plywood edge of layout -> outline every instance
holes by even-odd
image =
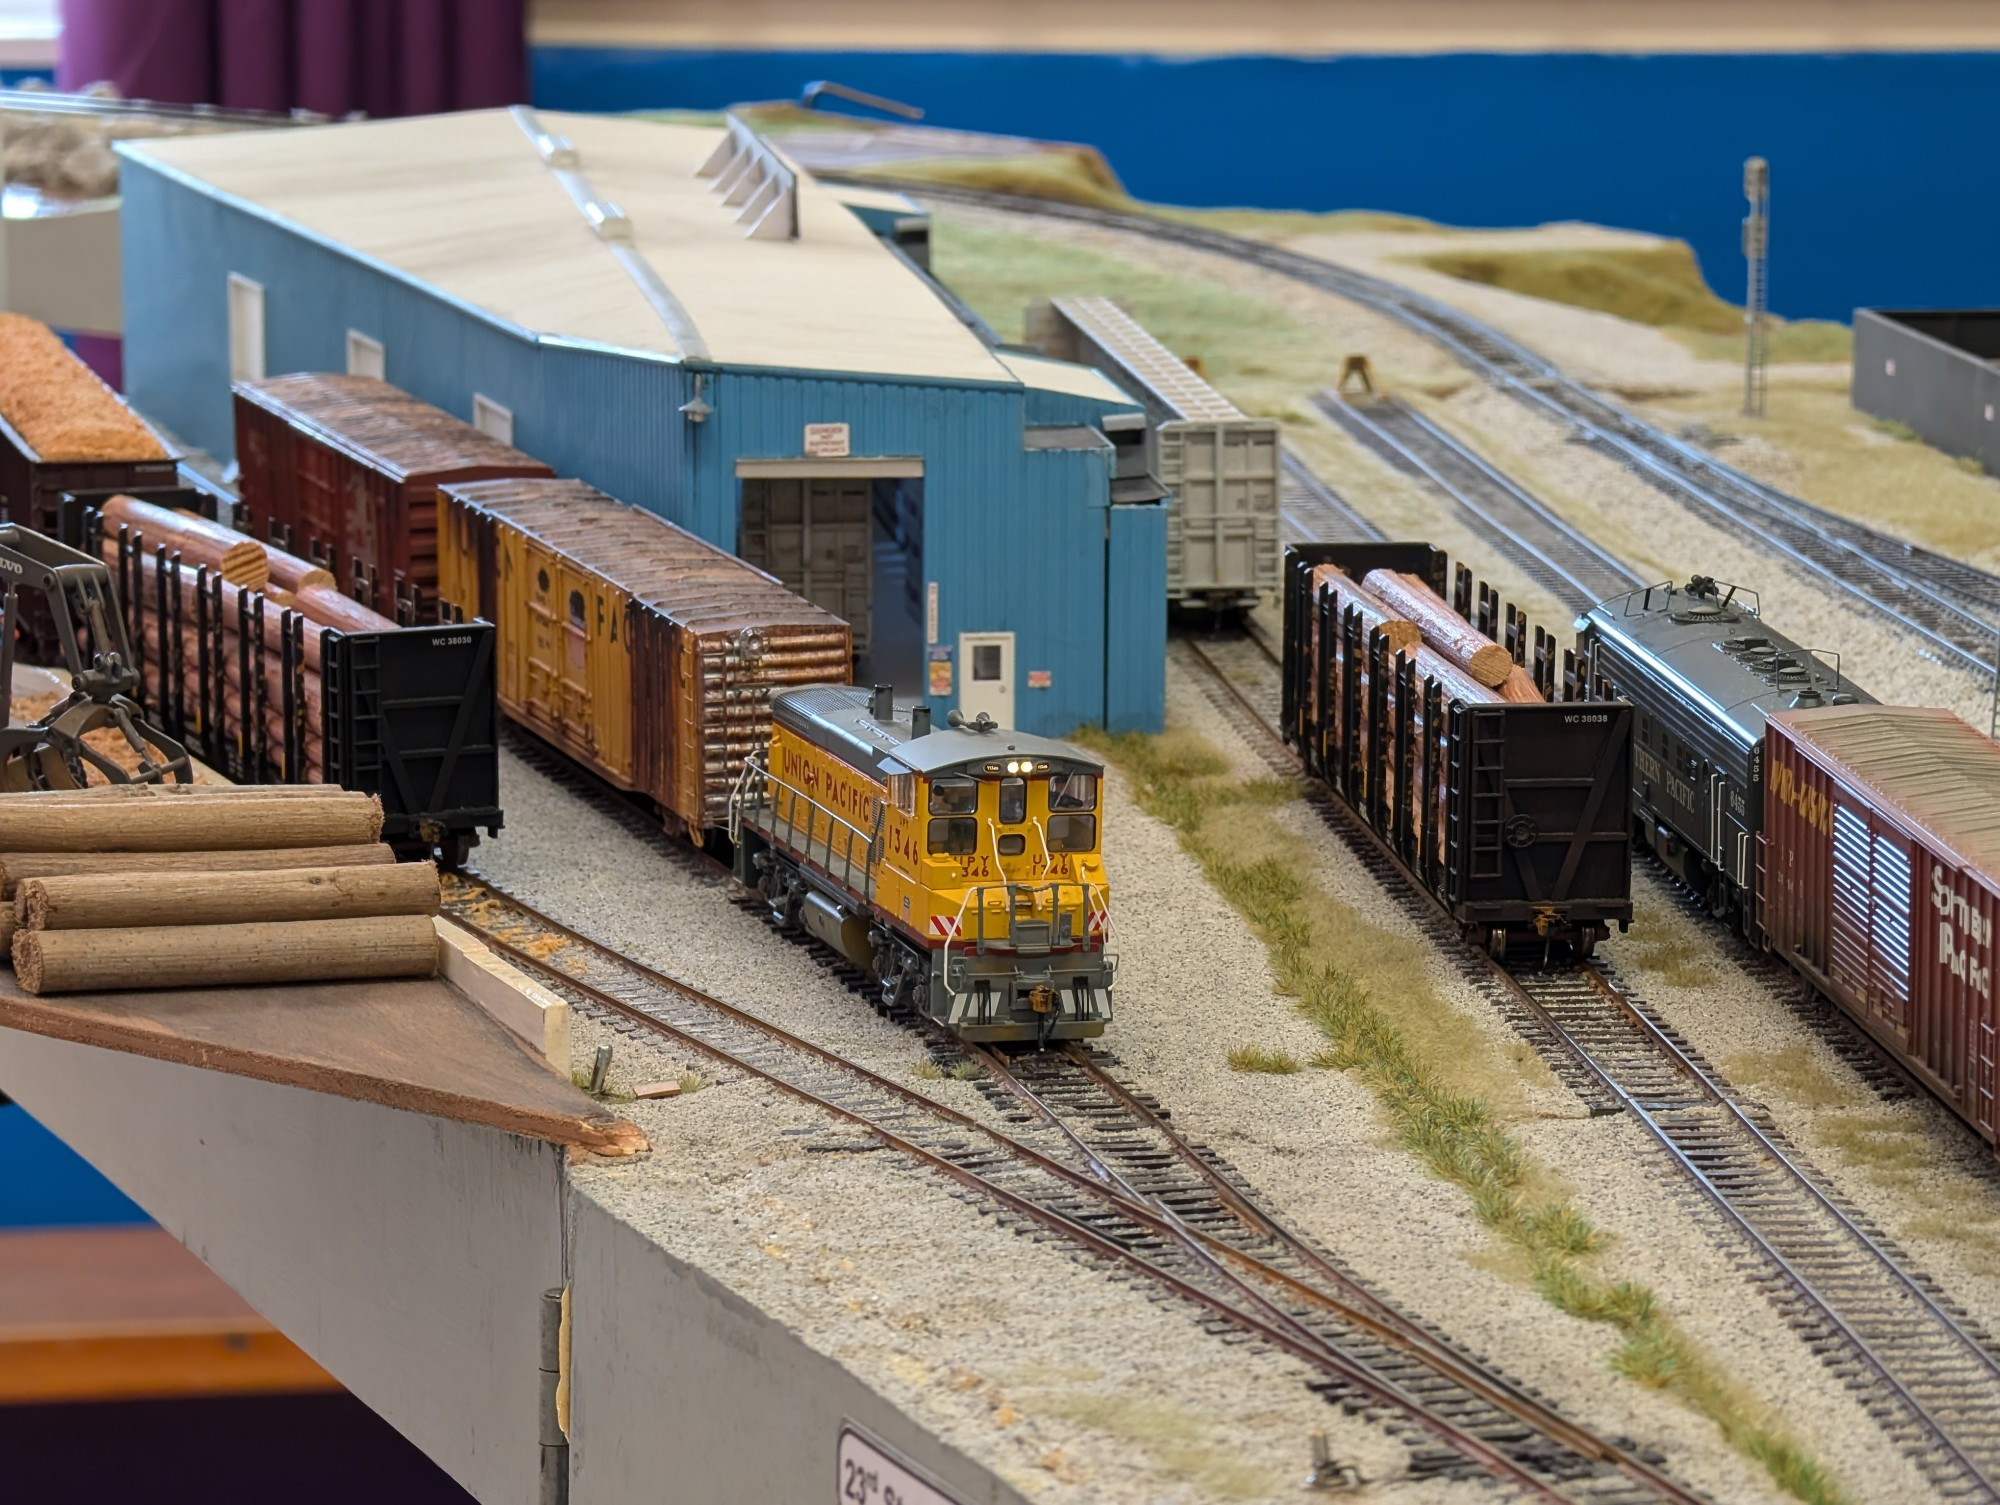
[[[486,997],[482,1003],[445,978],[127,992],[38,997],[24,993],[10,973],[0,973],[0,1027],[469,1123],[600,1154],[625,1156],[648,1148],[639,1129],[600,1106],[551,1069],[542,1052],[557,1029],[566,1055],[568,1025],[506,976],[513,970],[445,949],[446,978],[456,972]]]

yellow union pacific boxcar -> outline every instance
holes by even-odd
[[[896,702],[885,688],[818,686],[776,694],[769,751],[745,770],[730,811],[737,878],[763,895],[781,924],[800,927],[871,973],[880,985],[878,1009],[909,1006],[968,1040],[1045,1042],[1099,1036],[1111,1016],[1115,961],[1109,952],[1108,887],[1100,853],[1102,765],[1069,744],[994,727],[985,720],[936,729],[927,706]]]

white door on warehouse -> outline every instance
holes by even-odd
[[[983,711],[1000,727],[1011,729],[1014,725],[1014,633],[960,634],[959,649],[963,677],[958,707],[969,722]]]

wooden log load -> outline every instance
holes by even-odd
[[[22,880],[17,893],[16,919],[23,930],[59,930],[128,927],[186,926],[437,914],[441,902],[436,867],[427,862],[375,866],[51,876]]]
[[[66,930],[17,930],[11,948],[18,982],[34,994],[140,988],[149,989],[435,975],[439,943],[431,916],[402,915],[389,917],[305,920],[288,922]]]
[[[1511,654],[1464,619],[1418,577],[1379,568],[1366,574],[1365,583],[1389,608],[1415,624],[1427,646],[1460,666],[1482,685],[1495,689],[1504,683],[1515,666]]]
[[[145,874],[296,869],[315,866],[347,867],[394,864],[395,851],[384,843],[253,850],[181,850],[170,853],[121,851],[97,852],[0,852],[0,902],[15,899],[20,883],[28,879],[73,874]],[[0,914],[12,914],[12,904],[5,904]]]
[[[224,800],[167,799],[146,801],[45,803],[0,798],[0,850],[25,852],[165,852],[373,844],[379,840],[384,822],[379,797],[318,785],[319,798],[241,796]]]
[[[181,556],[184,576],[191,576],[195,567],[203,565],[219,572],[227,584],[262,590],[270,580],[271,570],[266,550],[251,538],[196,515],[156,506],[127,496],[113,496],[102,505],[105,547],[114,566],[120,526],[140,538],[142,550],[149,563],[154,562],[154,550],[161,545]]]

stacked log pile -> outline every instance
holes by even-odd
[[[379,842],[383,818],[379,799],[324,786],[124,786],[0,796],[0,934],[8,934],[17,980],[31,994],[433,975],[437,966],[438,879],[432,864],[396,864],[392,850]]]
[[[157,688],[166,689],[158,669],[164,656],[177,651],[180,687],[200,732],[215,734],[245,755],[259,726],[273,771],[315,782],[324,778],[322,636],[328,629],[347,633],[393,631],[397,624],[337,592],[330,572],[219,524],[127,497],[113,497],[103,506],[103,555],[116,571],[123,542],[138,555],[138,576],[132,583],[142,624],[133,644],[154,671],[148,677]],[[290,703],[300,719],[302,768],[282,769],[286,743],[285,615],[292,611],[298,638],[298,672]],[[200,590],[203,570],[222,581],[219,638],[211,634],[204,691]],[[157,556],[159,548],[179,557],[177,614],[161,616]],[[219,726],[206,723],[218,699],[222,708]]]
[[[1545,701],[1531,674],[1503,648],[1478,630],[1416,576],[1377,568],[1357,582],[1335,565],[1317,565],[1313,571],[1313,600],[1330,603],[1336,632],[1351,610],[1360,619],[1362,654],[1354,666],[1364,698],[1369,692],[1368,645],[1377,631],[1383,633],[1392,669],[1400,656],[1411,661],[1416,694],[1406,719],[1416,744],[1440,730],[1429,725],[1424,689],[1434,681],[1444,709],[1455,701],[1470,706]],[[1447,768],[1436,768],[1437,787],[1426,790],[1417,769],[1409,779],[1407,819],[1414,827],[1430,823],[1427,843],[1435,849],[1445,838]],[[1317,698],[1322,689],[1338,701],[1344,692],[1345,656],[1334,656],[1333,683],[1309,687],[1310,708],[1317,717]],[[1357,754],[1368,767],[1372,718],[1364,714],[1357,728]],[[1385,688],[1384,707],[1397,716],[1397,683],[1393,679]],[[1318,614],[1311,629],[1317,644]]]
[[[1500,700],[1518,703],[1538,703],[1546,700],[1527,668],[1515,663],[1508,651],[1478,630],[1417,576],[1380,569],[1368,572],[1364,583],[1386,606],[1417,626],[1424,644],[1466,671],[1481,685],[1495,692]]]

